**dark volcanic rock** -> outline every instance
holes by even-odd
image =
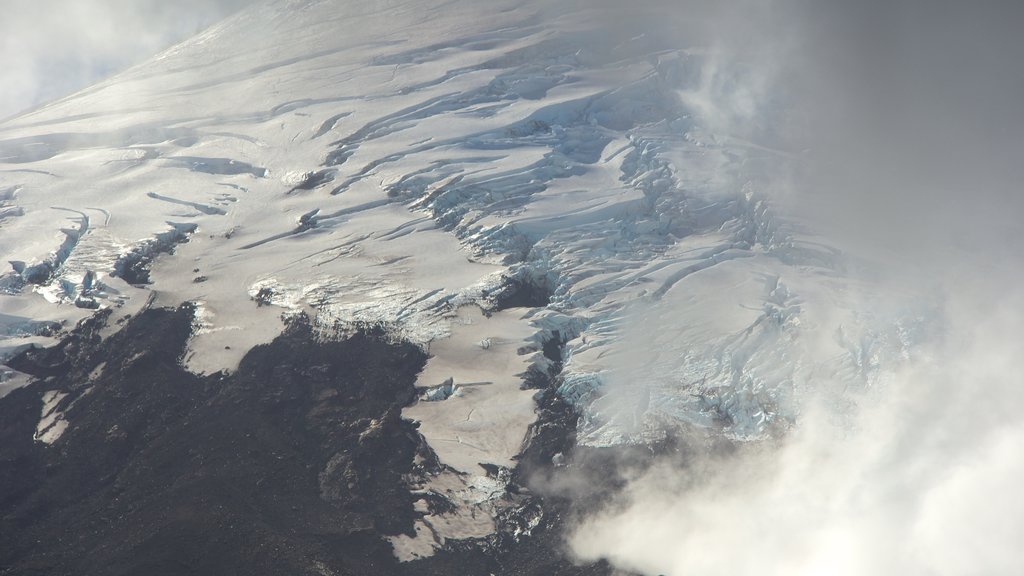
[[[560,551],[565,501],[527,496],[501,514],[499,534],[487,539],[454,543],[431,559],[398,564],[384,536],[411,532],[416,515],[407,479],[423,472],[414,466],[414,455],[432,457],[412,423],[401,418],[400,409],[415,399],[414,381],[426,358],[416,346],[395,343],[373,329],[339,340],[318,335],[305,320],[294,321],[274,342],[252,349],[234,374],[195,375],[183,369],[181,360],[193,328],[193,309],[187,305],[177,309],[150,309],[125,324],[118,333],[103,341],[98,333],[108,317],[102,312],[72,331],[57,347],[25,351],[11,365],[40,379],[0,400],[0,574],[158,575],[163,574],[319,574],[608,574],[608,566],[574,567]],[[570,449],[572,413],[554,401],[546,402],[544,425],[536,431],[523,463],[532,469],[545,466],[553,451]],[[52,446],[33,440],[45,392],[66,393],[56,407],[71,424]]]
[[[184,370],[179,363],[192,328],[192,311],[187,306],[177,310],[148,310],[107,341],[99,343],[88,325],[53,350],[28,352],[15,362],[18,368],[50,379],[11,393],[0,406],[0,574],[315,574],[322,561],[337,574],[370,574],[392,561],[390,547],[378,536],[412,530],[412,500],[401,478],[410,471],[420,439],[412,424],[400,418],[400,408],[414,398],[413,381],[425,358],[414,346],[393,344],[364,333],[339,342],[316,339],[306,323],[296,322],[272,344],[257,347],[247,355],[236,374],[200,377]],[[32,441],[44,391],[69,392],[62,404],[71,427],[52,447]],[[104,361],[94,381],[87,378]]]
[[[495,300],[495,310],[502,310],[518,307],[543,307],[549,305],[551,298],[551,292],[539,282],[523,278],[511,278],[492,296]]]
[[[168,222],[171,229],[142,242],[131,250],[117,259],[111,276],[120,277],[130,284],[137,285],[145,285],[150,284],[150,269],[155,258],[162,254],[173,253],[175,245],[188,241],[190,235],[194,233],[198,227],[194,224],[183,224]]]

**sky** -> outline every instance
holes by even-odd
[[[253,0],[1,0],[0,5],[0,95],[0,119],[7,118],[86,87],[112,74],[138,63],[211,25]]]

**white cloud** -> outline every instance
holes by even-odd
[[[666,459],[631,482],[614,506],[583,521],[569,542],[583,559],[607,558],[618,566],[648,574],[715,576],[776,575],[783,576],[932,574],[938,576],[972,574],[1003,575],[1024,573],[1024,554],[1018,545],[1024,530],[1024,499],[1018,487],[1024,482],[1024,419],[1020,414],[1024,393],[1019,376],[1019,314],[1024,311],[1024,297],[986,290],[973,294],[987,299],[963,298],[949,303],[950,336],[883,387],[857,399],[859,410],[851,425],[838,423],[830,406],[806,405],[798,426],[777,445],[751,444],[732,454]]]
[[[85,87],[110,74],[142,61],[164,48],[186,38],[253,0],[90,0],[4,0],[0,25],[0,118],[4,118]]]

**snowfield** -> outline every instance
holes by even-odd
[[[561,343],[560,392],[582,411],[578,442],[595,447],[653,441],[672,427],[691,426],[751,440],[793,423],[809,390],[840,396],[882,382],[938,330],[927,301],[914,295],[881,296],[878,288],[848,275],[864,266],[772,199],[788,166],[801,162],[800,152],[732,130],[745,120],[722,91],[744,80],[743,68],[728,69],[713,51],[683,36],[624,25],[609,31],[599,4],[556,8],[529,1],[344,2],[281,0],[253,7],[113,79],[0,125],[0,356],[55,342],[67,327],[105,307],[118,319],[149,306],[196,302],[198,320],[184,364],[197,373],[233,371],[246,351],[279,335],[289,315],[307,314],[323,327],[380,323],[432,356],[420,377],[421,401],[405,411],[450,471],[415,489],[462,494],[456,511],[420,520],[416,536],[392,541],[405,560],[429,554],[447,538],[480,537],[494,530],[489,479],[479,463],[511,468],[535,413],[534,391],[523,386],[528,371],[547,373],[560,361],[544,353],[545,344]],[[42,409],[38,440],[52,444],[66,428],[53,395]],[[0,395],[28,380],[4,367]],[[515,288],[540,294],[539,301],[516,302]],[[770,103],[755,102],[751,115],[769,112]]]

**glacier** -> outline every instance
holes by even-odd
[[[680,426],[752,441],[786,429],[799,417],[805,396],[826,394],[841,411],[845,393],[882,383],[942,327],[930,300],[917,294],[890,295],[863,278],[872,264],[848,253],[777,198],[806,157],[754,120],[782,112],[771,100],[734,101],[750,71],[652,18],[611,28],[605,4],[552,5],[533,1],[373,2],[275,0],[251,7],[139,66],[0,125],[0,249],[9,267],[0,274],[0,361],[29,346],[46,346],[101,308],[120,318],[151,306],[196,304],[197,315],[185,366],[197,373],[232,372],[247,351],[280,335],[290,317],[306,315],[325,330],[374,324],[431,354],[418,386],[436,390],[447,382],[450,389],[404,410],[451,472],[416,489],[459,492],[463,506],[449,516],[422,519],[417,538],[400,537],[392,542],[406,560],[427,555],[446,538],[476,537],[493,531],[494,491],[479,464],[511,468],[536,413],[535,392],[523,384],[529,371],[557,372],[558,392],[581,412],[577,441],[584,446],[643,445]],[[500,303],[515,286],[541,293],[542,301],[507,307]],[[4,367],[0,395],[27,382],[25,376]],[[40,427],[42,442],[53,442],[68,425],[63,420]],[[543,351],[552,341],[560,348],[557,361]],[[60,417],[48,402],[42,416]]]

